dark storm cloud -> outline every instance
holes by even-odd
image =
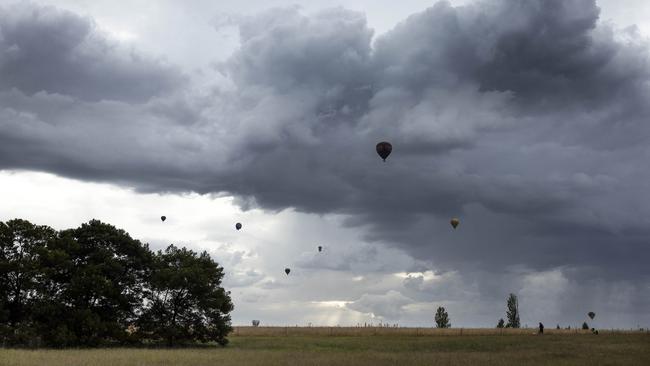
[[[645,261],[650,255],[650,202],[645,165],[648,160],[648,48],[645,40],[598,22],[599,10],[594,1],[528,1],[500,0],[455,7],[443,1],[411,17],[374,41],[363,14],[336,8],[307,16],[292,8],[273,10],[240,20],[241,48],[217,68],[232,82],[228,87],[207,92],[182,88],[176,81],[179,75],[161,64],[106,57],[96,66],[97,55],[110,55],[102,39],[95,46],[91,21],[58,10],[35,8],[32,13],[49,16],[3,15],[0,64],[33,68],[47,76],[9,81],[0,92],[0,167],[45,170],[72,177],[126,183],[148,191],[228,192],[270,210],[292,207],[302,212],[349,214],[348,225],[364,227],[367,239],[403,248],[418,258],[430,259],[441,269],[467,268],[477,271],[496,271],[518,263],[534,270],[594,266],[601,277],[636,280],[650,275]],[[63,39],[52,56],[25,52],[19,66],[12,60],[14,49],[41,50],[33,38],[40,31]],[[54,83],[48,67],[37,64],[49,60],[64,70],[79,69],[81,73]],[[374,153],[375,142],[386,139],[394,143],[393,155],[384,164]],[[455,215],[461,218],[459,230],[451,230],[448,220]],[[327,268],[348,268],[349,262],[331,262]],[[120,93],[124,81],[135,88]]]
[[[30,95],[41,91],[68,95],[85,100],[94,101],[106,99],[126,101],[144,101],[153,96],[163,94],[177,87],[184,79],[177,69],[157,60],[149,59],[132,50],[124,49],[108,40],[97,28],[92,19],[81,17],[73,13],[50,7],[35,6],[28,3],[22,3],[0,9],[0,90],[9,90],[15,88]]]

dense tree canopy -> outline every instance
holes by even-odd
[[[195,342],[216,342],[222,345],[227,343],[226,336],[231,329],[229,313],[233,308],[229,295],[220,285],[224,275],[221,267],[205,252],[198,254],[184,248],[169,247],[166,251],[155,253],[124,231],[94,219],[78,228],[60,231],[16,219],[0,224],[0,340],[3,344],[35,346],[40,345],[59,347],[76,346],[96,346],[106,344],[125,344],[163,341],[170,345]]]
[[[155,258],[154,268],[149,279],[150,289],[146,292],[147,304],[139,321],[139,328],[141,333],[165,340],[170,347],[177,342],[196,340],[204,342],[213,340],[224,346],[227,342],[225,336],[230,330],[228,313],[234,308],[228,295],[219,285],[223,277],[223,269],[216,264],[205,251],[200,254],[171,245],[163,252],[158,252]]]

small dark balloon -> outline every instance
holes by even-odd
[[[290,270],[289,268],[285,268],[285,272],[287,276],[288,274],[289,276]]]
[[[166,216],[161,216],[161,220],[163,223],[166,219]]]
[[[318,246],[318,251],[321,252],[322,252],[322,246]]]
[[[460,222],[458,218],[452,218],[450,221],[450,223],[455,230],[457,226],[458,226]]]
[[[590,318],[591,319],[593,320],[595,316],[595,313],[593,312],[589,312],[588,315]]]
[[[388,142],[382,141],[384,142],[379,142],[376,146],[376,151],[379,156],[384,160],[382,161],[386,161],[386,158],[391,154],[392,150],[392,145]]]
[[[242,228],[242,224],[240,223],[236,223],[235,228],[236,226],[236,230],[240,230]]]

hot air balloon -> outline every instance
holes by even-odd
[[[589,312],[588,315],[590,318],[591,319],[593,320],[595,316],[595,313],[593,312]]]
[[[166,216],[161,216],[161,218],[160,218],[163,223],[166,219]]]
[[[322,246],[318,246],[318,251],[321,252],[322,252]]]
[[[236,226],[236,230],[240,230],[242,228],[242,224],[240,223],[236,223],[235,228]]]
[[[285,272],[287,276],[288,274],[289,276],[290,270],[289,268],[285,268]]]
[[[454,229],[458,226],[460,222],[458,218],[452,218],[450,221],[451,224]]]
[[[384,142],[379,142],[376,146],[376,151],[377,153],[383,160],[385,162],[387,157],[391,154],[392,150],[392,145],[388,142],[382,141]]]

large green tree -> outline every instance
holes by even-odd
[[[125,343],[130,336],[126,331],[129,325],[135,322],[143,301],[143,289],[145,285],[145,279],[153,261],[152,253],[147,246],[132,238],[124,231],[96,220],[92,220],[78,228],[62,231],[49,246],[46,254],[42,259],[42,267],[46,279],[39,305],[35,312],[45,339],[52,346],[84,345],[89,346],[115,342]]]
[[[229,295],[221,286],[224,272],[205,252],[199,254],[184,248],[171,247],[154,254],[147,246],[132,238],[124,231],[94,219],[78,228],[58,232],[48,227],[34,225],[24,220],[13,220],[6,223],[0,222],[0,343],[14,345],[65,347],[136,343],[144,341],[164,341],[171,346],[180,343],[215,341],[224,346],[227,342],[226,336],[231,329],[229,313],[233,308]]]
[[[0,322],[3,326],[3,333],[10,343],[24,343],[33,338],[33,322],[32,315],[40,285],[43,281],[43,274],[40,267],[40,259],[44,252],[47,245],[57,234],[54,230],[46,226],[37,226],[25,220],[15,219],[4,223],[0,222]]]
[[[227,335],[231,330],[229,313],[234,309],[229,294],[220,286],[224,275],[223,268],[213,261],[206,251],[199,254],[187,249],[171,245],[164,252],[158,251],[149,281],[149,288],[147,292],[147,306],[138,323],[140,335],[163,341],[169,346],[195,341],[206,342],[213,341],[223,345],[227,344]]]

